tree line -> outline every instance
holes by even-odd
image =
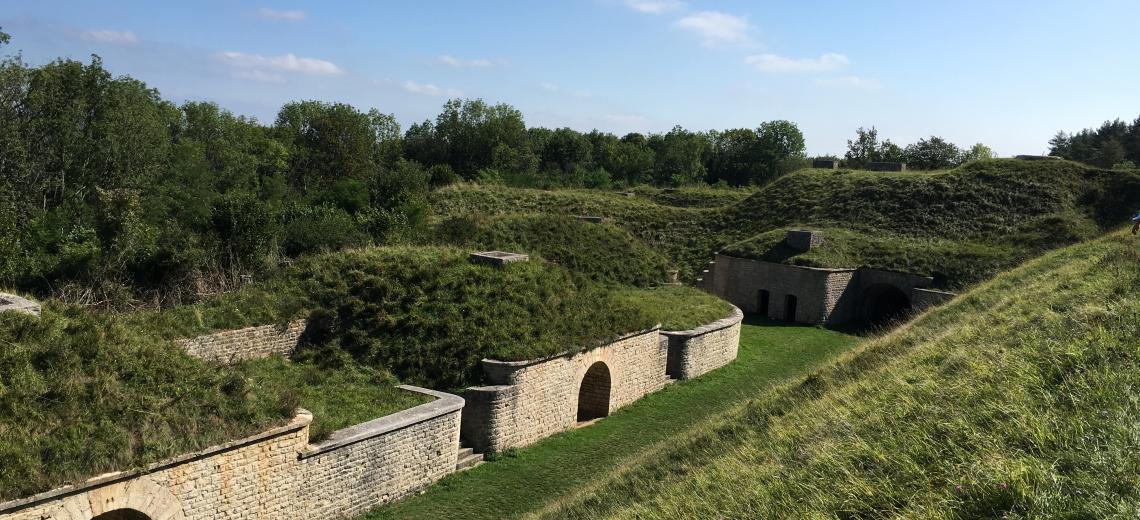
[[[1123,169],[1134,169],[1140,162],[1140,116],[1130,124],[1120,119],[1107,121],[1097,128],[1084,129],[1072,134],[1060,131],[1049,141],[1051,155],[1082,162],[1104,168]]]
[[[891,162],[906,163],[908,168],[926,170],[947,169],[975,160],[991,159],[995,157],[993,150],[982,143],[978,143],[968,148],[962,148],[938,136],[932,136],[902,147],[887,139],[880,140],[875,126],[868,129],[860,127],[856,132],[856,138],[847,142],[847,150],[844,157],[845,166],[852,168],[863,168],[872,162]]]

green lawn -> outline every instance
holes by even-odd
[[[748,320],[742,329],[740,357],[732,364],[695,380],[680,382],[648,396],[592,426],[558,435],[526,448],[501,456],[495,461],[447,478],[428,489],[426,493],[372,512],[365,519],[441,518],[490,519],[516,517],[542,508],[647,452],[659,442],[673,442],[700,421],[730,409],[773,384],[799,375],[858,344],[859,338],[823,329]]]

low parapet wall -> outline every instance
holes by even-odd
[[[39,317],[41,313],[41,307],[38,303],[16,295],[8,293],[0,293],[0,312],[11,311],[24,313]]]
[[[737,358],[743,312],[734,306],[734,315],[691,330],[681,331],[661,331],[662,336],[668,343],[668,355],[667,374],[678,379],[691,379],[728,364]]]
[[[952,299],[957,295],[954,293],[922,288],[914,288],[911,292],[912,307],[914,311],[919,312],[928,308],[939,305]]]
[[[306,320],[294,320],[283,327],[279,325],[266,325],[223,331],[188,339],[180,339],[175,342],[194,357],[227,363],[278,355],[287,357],[293,353],[306,326]]]
[[[463,417],[462,436],[477,452],[498,451],[527,445],[558,432],[573,428],[579,421],[579,403],[582,398],[591,406],[596,405],[598,382],[604,380],[606,402],[601,403],[604,416],[664,386],[668,380],[666,373],[668,343],[660,341],[659,328],[636,333],[584,352],[569,353],[542,359],[517,362],[482,360],[484,371],[492,385],[466,389],[467,405]]]
[[[312,415],[302,409],[289,424],[240,440],[164,461],[140,470],[103,475],[74,486],[68,486],[23,499],[0,504],[0,520],[88,520],[107,511],[130,509],[156,520],[188,520],[228,518],[301,519],[346,518],[416,492],[455,470],[461,410],[465,402],[458,396],[404,385],[400,388],[435,396],[435,401],[339,431],[327,441],[312,446],[307,442]]]

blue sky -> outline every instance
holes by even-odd
[[[675,124],[696,130],[753,127],[766,120],[789,119],[804,131],[809,153],[841,153],[857,127],[875,125],[882,136],[903,144],[934,133],[965,146],[981,140],[1002,155],[1042,152],[1054,132],[1093,126],[1107,119],[1140,116],[1140,3],[1133,0],[1041,1],[825,1],[781,2],[646,0],[391,2],[221,2],[0,0],[0,23],[26,61],[36,65],[60,56],[86,60],[90,53],[99,54],[112,71],[142,79],[172,101],[211,100],[235,112],[271,122],[282,103],[299,99],[340,101],[395,114],[404,126],[436,115],[447,97],[474,97],[510,103],[523,111],[529,125],[628,132],[664,132]]]

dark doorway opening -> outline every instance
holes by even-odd
[[[786,295],[785,299],[784,316],[785,321],[792,322],[796,322],[797,304],[797,297],[793,295]]]
[[[767,290],[759,290],[758,297],[757,313],[761,316],[766,317],[768,316],[770,303],[770,292]]]
[[[880,327],[905,318],[911,312],[911,302],[907,295],[897,287],[887,284],[877,284],[870,287],[863,292],[861,313],[861,324],[865,327]]]
[[[583,378],[579,389],[577,418],[579,422],[588,421],[607,416],[609,411],[610,401],[611,379],[610,372],[605,363],[599,361],[590,366]]]
[[[93,518],[92,520],[152,520],[149,516],[143,513],[133,509],[117,509],[119,510],[108,511]]]

